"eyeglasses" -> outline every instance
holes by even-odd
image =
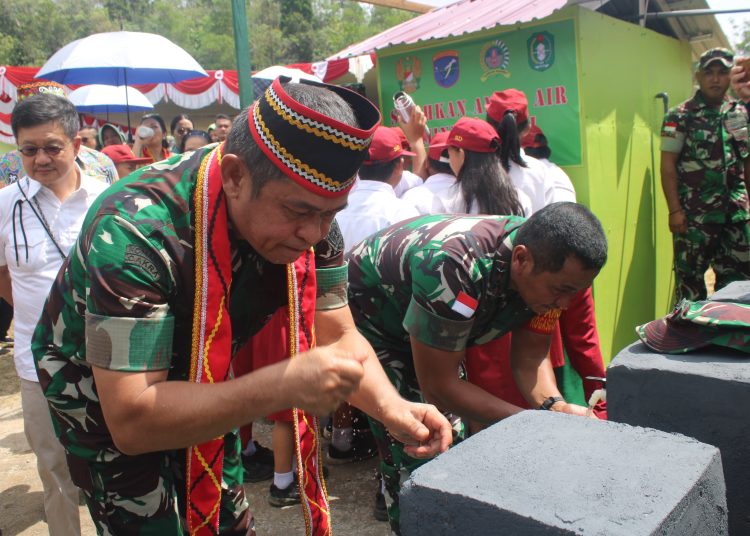
[[[41,147],[29,146],[19,147],[18,150],[25,156],[30,158],[35,157],[40,150],[41,150],[50,157],[54,158],[54,157],[58,156],[61,152],[65,150],[65,146],[52,145]]]

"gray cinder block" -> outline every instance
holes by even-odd
[[[724,482],[718,449],[687,437],[654,430],[542,411],[525,411],[485,430],[418,469],[406,483],[401,494],[401,529],[404,536],[430,535],[587,535],[628,536],[651,535],[697,536],[726,534],[727,526]]]
[[[720,448],[724,468],[729,514],[729,532],[734,536],[750,535],[750,426],[748,422],[748,409],[750,405],[750,359],[740,352],[714,347],[682,355],[670,355],[654,353],[639,341],[622,350],[612,362],[608,370],[608,416],[610,420],[634,425],[651,427],[668,432],[677,432]]]
[[[711,301],[730,301],[744,303],[750,303],[750,281],[737,281],[729,284],[725,287],[715,292],[711,297]]]

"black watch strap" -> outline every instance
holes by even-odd
[[[545,399],[539,407],[538,410],[549,410],[555,403],[560,402],[565,400],[562,396],[552,396]]]

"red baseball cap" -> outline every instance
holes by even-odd
[[[101,152],[107,156],[116,164],[126,162],[131,162],[137,164],[144,164],[152,161],[151,158],[137,158],[134,154],[129,146],[125,144],[119,144],[115,145],[110,145],[102,148]]]
[[[528,120],[528,101],[524,93],[516,89],[508,89],[503,91],[494,92],[487,107],[487,115],[495,121],[500,122],[507,111],[516,113],[516,123],[522,123]]]
[[[398,135],[404,150],[411,150],[410,144],[409,143],[404,132],[403,131],[400,127],[396,126],[397,127],[391,127]]]
[[[524,148],[533,148],[546,147],[547,145],[546,138],[542,130],[536,125],[532,125],[528,130],[526,134],[522,137],[521,142],[521,146]]]
[[[499,136],[493,127],[488,123],[482,119],[469,117],[461,117],[454,125],[449,133],[448,138],[444,144],[431,143],[430,147],[430,151],[449,146],[455,147],[474,152],[487,153],[496,151],[501,141]]]
[[[441,155],[448,145],[447,143],[450,132],[444,131],[436,134],[431,138],[428,154],[428,158],[437,161],[448,163],[449,159]]]
[[[367,158],[363,163],[365,165],[371,165],[389,162],[401,156],[414,156],[415,153],[404,150],[399,134],[392,128],[379,126],[374,133],[369,149],[369,154]]]

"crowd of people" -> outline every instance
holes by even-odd
[[[233,119],[218,115],[209,131],[198,130],[185,113],[172,118],[169,131],[159,114],[143,115],[131,144],[118,126],[84,127],[61,86],[36,84],[20,94],[10,122],[19,149],[0,157],[0,295],[14,310],[14,360],[20,380],[25,434],[37,459],[50,535],[80,534],[78,503],[81,493],[99,534],[179,534],[207,527],[219,534],[252,534],[254,521],[242,484],[270,480],[269,501],[274,507],[302,503],[305,522],[317,535],[331,527],[318,436],[330,434],[324,463],[337,464],[378,456],[380,479],[374,514],[399,534],[399,490],[410,472],[482,428],[527,408],[606,419],[606,403],[587,409],[586,402],[605,377],[590,286],[607,260],[607,237],[597,217],[577,200],[572,180],[549,159],[554,154],[522,91],[510,88],[491,94],[486,117],[465,117],[425,142],[426,118],[417,105],[398,127],[382,126],[380,111],[361,94],[335,85],[274,81],[262,97]],[[706,298],[701,273],[713,266],[718,286],[750,277],[748,110],[750,106],[750,65],[714,48],[697,62],[697,95],[667,113],[662,130],[662,178],[674,240],[677,296],[692,300]],[[561,388],[560,373],[567,364],[581,376],[584,396],[579,399]],[[253,439],[252,422],[267,418],[273,422],[272,450]],[[740,101],[727,97],[730,82]]]

